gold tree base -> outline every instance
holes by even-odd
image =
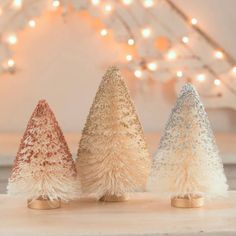
[[[171,205],[172,207],[183,208],[198,208],[203,206],[204,204],[204,198],[200,196],[192,196],[191,198],[185,197],[175,197],[171,199]]]
[[[37,198],[39,199],[32,200],[28,200],[27,204],[29,209],[45,210],[56,209],[61,207],[61,201],[59,200],[52,200],[41,198]]]
[[[128,196],[123,196],[109,195],[105,195],[99,199],[99,201],[108,202],[124,202],[128,200]]]

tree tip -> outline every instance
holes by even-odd
[[[119,73],[120,70],[119,69],[116,65],[113,65],[111,66],[107,69],[106,74],[114,74]]]
[[[39,116],[44,115],[50,110],[50,108],[46,100],[45,99],[41,99],[41,101],[40,99],[35,109],[35,113],[34,113],[36,116],[41,115]]]
[[[120,79],[122,79],[122,78],[119,68],[116,66],[115,65],[108,67],[108,68],[105,73],[103,77],[103,80],[108,81]]]
[[[47,101],[44,99],[40,99],[42,100],[38,100],[40,101],[37,103],[42,105],[43,104],[47,104]]]
[[[190,83],[186,83],[185,86],[184,84],[181,90],[180,95],[182,95],[186,93],[193,92],[193,93],[197,93],[197,92],[194,86]]]

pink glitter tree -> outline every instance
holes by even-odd
[[[23,137],[16,157],[11,175],[8,185],[8,194],[26,197],[28,199],[33,200],[40,199],[42,200],[46,199],[50,201],[61,200],[68,200],[74,198],[76,195],[76,186],[75,182],[76,178],[76,171],[74,163],[68,147],[62,132],[51,109],[45,100],[40,100],[31,117]]]

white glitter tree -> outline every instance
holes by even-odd
[[[128,193],[136,190],[145,188],[147,177],[149,173],[151,161],[144,138],[143,131],[123,78],[121,76],[119,70],[115,67],[110,67],[103,78],[89,113],[82,135],[79,146],[77,164],[78,175],[81,183],[83,193],[91,194],[105,201],[122,201],[126,199]]]
[[[161,194],[165,193],[171,196],[172,200],[172,205],[179,207],[195,207],[203,205],[203,197],[211,197],[225,195],[228,187],[226,183],[222,162],[219,156],[218,151],[208,118],[197,92],[191,84],[186,84],[183,87],[177,99],[176,105],[173,109],[160,142],[158,150],[153,162],[151,178],[151,189]]]
[[[31,201],[36,200],[47,200],[52,201],[72,199],[76,194],[77,190],[76,183],[76,169],[71,155],[61,130],[52,111],[46,102],[43,100],[39,102],[30,119],[28,125],[21,142],[14,164],[8,186],[8,194],[25,197]]]

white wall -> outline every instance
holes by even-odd
[[[211,38],[212,37],[225,48],[225,50],[236,58],[236,46],[235,42],[236,28],[234,27],[236,19],[235,11],[236,7],[236,0],[173,0],[182,9],[186,12],[189,17],[195,17],[198,19],[198,23],[203,30],[210,34]]]
[[[23,131],[30,116],[38,100],[42,98],[46,98],[54,111],[64,131],[73,131],[80,132],[82,128],[97,88],[106,67],[118,60],[123,60],[125,54],[122,46],[116,43],[111,39],[105,39],[100,37],[98,31],[93,29],[97,27],[93,19],[77,14],[69,15],[65,24],[62,18],[54,16],[46,13],[38,22],[36,29],[27,29],[19,34],[19,43],[14,47],[15,59],[20,68],[18,72],[14,75],[5,75],[0,77],[0,131],[10,131],[14,132]],[[138,84],[133,81],[133,77],[123,71],[125,77],[130,77],[127,81],[144,127],[145,131],[158,131],[163,129],[165,123],[175,99],[174,84],[173,82],[163,85],[159,84],[154,85],[152,91],[146,91],[145,86],[140,89]],[[215,130],[226,131],[236,131],[236,115],[235,111],[227,110],[211,110],[209,114]]]

